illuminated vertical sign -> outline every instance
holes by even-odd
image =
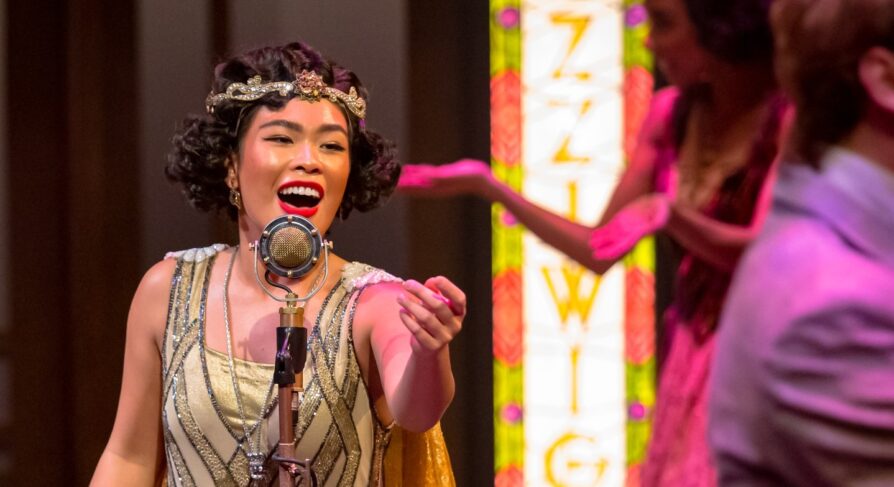
[[[523,230],[500,206],[493,207],[495,464],[497,485],[614,486],[638,484],[638,471],[649,430],[649,412],[654,401],[653,302],[653,255],[649,241],[639,246],[624,263],[598,277]],[[597,221],[627,161],[652,88],[649,59],[642,49],[645,18],[640,4],[601,0],[537,0],[491,2],[492,60],[491,66],[492,162],[496,175],[536,203],[572,220],[591,225]]]

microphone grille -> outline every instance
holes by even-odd
[[[303,265],[311,259],[313,252],[313,244],[310,235],[302,229],[294,226],[285,226],[270,236],[270,240],[269,249],[271,258],[280,266],[287,269],[292,269]]]

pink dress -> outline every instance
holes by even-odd
[[[676,276],[673,301],[662,318],[671,340],[660,377],[653,420],[653,432],[641,477],[642,487],[707,487],[717,485],[716,474],[707,442],[707,388],[714,347],[714,333],[732,273],[714,267],[684,250]],[[750,224],[759,194],[777,153],[777,136],[785,107],[781,99],[774,99],[763,127],[766,136],[758,137],[750,155],[747,164],[727,177],[702,212],[719,221],[746,226]],[[666,105],[667,129],[664,135],[653,141],[657,150],[655,190],[667,190],[671,174],[678,161],[678,150],[683,137],[682,130],[675,127],[686,124],[673,122],[686,120],[690,105],[686,96],[666,93],[674,98]]]

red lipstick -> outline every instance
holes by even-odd
[[[320,184],[309,181],[289,181],[280,186],[278,190],[279,205],[283,211],[289,214],[294,214],[308,218],[314,215],[318,210],[319,204],[322,200],[325,192]],[[299,206],[292,204],[297,200],[309,202],[313,202],[312,206],[303,205]]]

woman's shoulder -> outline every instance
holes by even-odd
[[[172,277],[176,269],[177,263],[175,259],[165,258],[157,262],[146,271],[139,285],[139,289],[154,290],[159,289],[164,290],[170,288]]]
[[[199,247],[176,251],[167,252],[163,258],[147,270],[142,279],[137,292],[137,298],[141,292],[149,294],[168,297],[178,270],[188,265],[197,269],[210,263],[216,255],[226,250],[230,247],[224,244],[214,244],[204,247]],[[193,271],[193,276],[199,273]]]
[[[680,90],[675,87],[665,87],[655,92],[652,97],[647,115],[643,122],[641,130],[641,136],[646,138],[650,143],[654,143],[666,137],[674,114],[674,109],[678,100],[680,99]]]
[[[672,110],[673,106],[679,98],[681,93],[677,87],[669,86],[657,90],[653,95],[651,105],[653,110],[665,111],[668,112]]]
[[[215,244],[205,247],[199,247],[177,251],[167,252],[164,257],[147,270],[140,283],[135,300],[142,294],[146,294],[158,298],[162,297],[166,300],[169,295],[175,278],[178,274],[183,272],[184,267],[190,266],[194,269],[190,274],[194,276],[200,275],[199,269],[207,266],[216,256],[230,247],[224,244]]]
[[[363,290],[370,287],[391,288],[396,284],[398,287],[404,280],[386,271],[367,264],[355,261],[346,263],[341,271],[344,284],[349,291],[358,290]]]
[[[187,262],[192,263],[199,262],[203,262],[215,256],[219,253],[228,249],[228,245],[220,243],[216,243],[208,246],[192,248],[183,250],[167,252],[165,256],[164,260],[173,260],[179,262]]]
[[[218,243],[203,247],[197,247],[183,250],[167,252],[162,262],[168,262],[172,269],[174,274],[178,276],[186,275],[192,280],[199,279],[203,279],[207,272],[209,272],[216,257],[232,247],[225,244]]]
[[[362,322],[367,321],[375,321],[397,307],[396,298],[403,292],[402,279],[388,272],[370,265],[358,262],[351,262],[346,264],[342,270],[343,285],[347,288],[348,292],[358,292],[357,304],[358,320]]]
[[[178,274],[182,274],[185,266],[192,266],[194,271],[189,274],[194,278],[200,275],[200,268],[208,268],[207,264],[211,262],[215,256],[229,248],[226,244],[215,244],[210,246],[189,249],[166,253],[163,259],[159,261],[147,270],[141,281],[134,299],[134,304],[140,303],[149,304],[158,303],[166,308],[175,279]]]
[[[150,337],[159,346],[166,321],[168,305],[173,285],[173,277],[176,271],[177,263],[175,259],[161,259],[146,271],[135,292],[131,305],[128,322],[128,326],[135,334]]]
[[[343,285],[349,293],[356,293],[356,312],[353,318],[352,326],[355,335],[354,339],[361,343],[369,339],[372,329],[383,324],[392,322],[399,323],[400,306],[396,300],[403,292],[403,280],[381,269],[365,264],[357,262],[348,262],[342,270]]]

